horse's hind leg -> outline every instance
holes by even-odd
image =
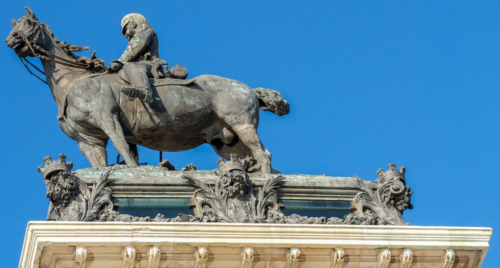
[[[271,155],[261,142],[258,136],[257,131],[255,126],[250,124],[242,124],[244,125],[233,126],[233,130],[235,131],[239,138],[244,144],[251,152],[254,158],[261,167],[260,169],[260,173],[267,174],[271,173]]]
[[[211,145],[216,153],[223,158],[229,160],[232,153],[233,154],[237,154],[240,158],[241,159],[246,159],[248,160],[251,156],[252,158],[252,153],[249,149],[249,148],[244,145],[239,138],[235,138],[237,139],[237,141],[230,144],[225,143],[221,140],[214,140],[211,144]]]
[[[82,152],[89,161],[91,163],[92,167],[106,167],[107,165],[107,159],[106,146],[107,142],[103,141],[102,143],[96,144],[89,144],[82,141],[79,141],[78,143],[80,151]]]

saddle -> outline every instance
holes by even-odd
[[[163,86],[175,85],[186,86],[192,84],[196,79],[186,79],[188,75],[187,69],[181,65],[177,65],[173,66],[171,70],[166,69],[164,70],[163,66],[169,66],[164,60],[158,58],[154,58],[150,60],[152,66],[151,71],[151,75],[149,76],[151,85],[156,87]],[[127,76],[121,67],[117,73],[120,78],[121,79],[128,84],[131,84]],[[124,64],[116,60],[119,64],[123,65]]]
[[[157,78],[152,78],[151,80],[150,78],[150,83],[155,87],[168,86],[173,85],[186,86],[190,85],[195,82],[195,78],[189,79],[168,78],[161,78],[155,79]]]
[[[162,77],[154,77],[149,79],[150,80],[150,84],[155,87],[167,86],[176,85],[183,86],[187,86],[195,82],[195,78],[189,79],[183,79],[166,77],[160,78]],[[131,83],[125,74],[123,70],[120,70],[117,74],[120,79],[124,82],[128,84],[132,84]]]

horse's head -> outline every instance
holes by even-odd
[[[22,17],[16,22],[14,19],[12,20],[13,28],[6,40],[7,45],[14,50],[16,54],[20,57],[35,56],[30,49],[26,42],[28,40],[35,44],[40,44],[42,37],[42,30],[43,24],[39,22],[33,12],[27,7],[25,7],[28,15]]]

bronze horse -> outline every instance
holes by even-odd
[[[137,159],[133,156],[137,145],[160,151],[182,151],[195,148],[205,143],[211,144],[217,154],[226,159],[232,154],[248,160],[253,159],[256,163],[252,170],[264,173],[271,173],[271,155],[261,142],[257,132],[259,121],[259,109],[270,110],[265,100],[258,98],[255,92],[245,84],[231,79],[210,75],[197,76],[193,83],[187,86],[172,85],[153,88],[153,97],[155,101],[149,105],[137,99],[131,100],[120,92],[122,84],[115,74],[90,74],[86,71],[39,56],[42,63],[46,79],[59,110],[58,121],[63,132],[78,143],[80,150],[87,158],[93,167],[107,166],[106,146],[109,138],[129,166],[138,166]],[[37,47],[67,62],[75,62],[76,56],[54,36],[46,24],[40,22],[29,8],[26,8],[28,15],[13,22],[13,29],[6,40],[7,44],[21,58],[38,56]]]

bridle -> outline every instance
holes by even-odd
[[[46,50],[42,47],[31,41],[21,32],[21,36],[25,42],[28,46],[34,57],[38,57],[42,60],[48,61],[70,67],[75,68],[84,69],[88,71],[92,71],[92,64],[81,63],[75,62],[58,56]],[[25,57],[19,57],[20,60],[27,69],[29,73],[33,75],[46,84],[48,84],[47,82],[31,71],[31,69],[27,66],[25,62],[29,64],[45,76],[45,73],[32,63]],[[36,34],[33,40],[37,40],[39,38],[42,31],[42,24],[36,23],[38,24],[34,27],[38,27]]]

